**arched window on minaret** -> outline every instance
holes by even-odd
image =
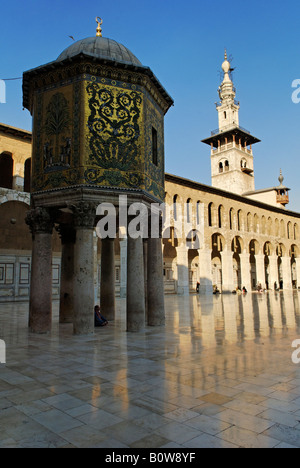
[[[225,162],[225,172],[229,171],[229,162],[227,159]]]

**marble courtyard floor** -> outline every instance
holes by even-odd
[[[270,292],[265,294],[249,293],[244,297],[232,295],[199,297],[195,295],[188,297],[166,296],[166,326],[162,328],[147,328],[141,333],[134,334],[125,332],[124,300],[117,300],[118,311],[116,321],[105,328],[96,330],[93,336],[76,337],[72,335],[72,325],[58,325],[58,304],[54,303],[53,329],[50,335],[34,335],[27,330],[28,304],[0,304],[0,339],[5,340],[7,348],[7,363],[0,365],[0,447],[81,447],[129,448],[267,447],[300,447],[300,365],[292,362],[292,341],[300,338],[300,293],[294,292],[276,293]]]

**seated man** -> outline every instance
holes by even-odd
[[[108,321],[101,315],[100,310],[100,306],[98,305],[96,305],[94,309],[95,315],[95,327],[102,327],[107,325],[108,323]]]

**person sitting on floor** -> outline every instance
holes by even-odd
[[[100,310],[100,306],[98,305],[96,305],[94,309],[95,315],[95,327],[102,327],[108,325],[108,321],[101,315]]]

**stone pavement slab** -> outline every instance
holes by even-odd
[[[300,293],[291,291],[283,293],[267,293],[254,300],[255,293],[246,296],[226,295],[217,297],[192,295],[188,297],[166,296],[166,327],[147,327],[137,334],[126,332],[125,307],[126,301],[117,299],[117,313],[115,322],[89,336],[74,336],[70,324],[60,325],[58,321],[58,303],[53,303],[53,326],[49,335],[34,335],[27,330],[28,304],[0,304],[0,339],[6,340],[7,364],[0,364],[0,447],[29,447],[184,448],[201,448],[205,447],[226,448],[246,447],[289,448],[300,447],[300,365],[292,364],[292,341],[300,338]],[[234,311],[229,315],[223,311]]]

